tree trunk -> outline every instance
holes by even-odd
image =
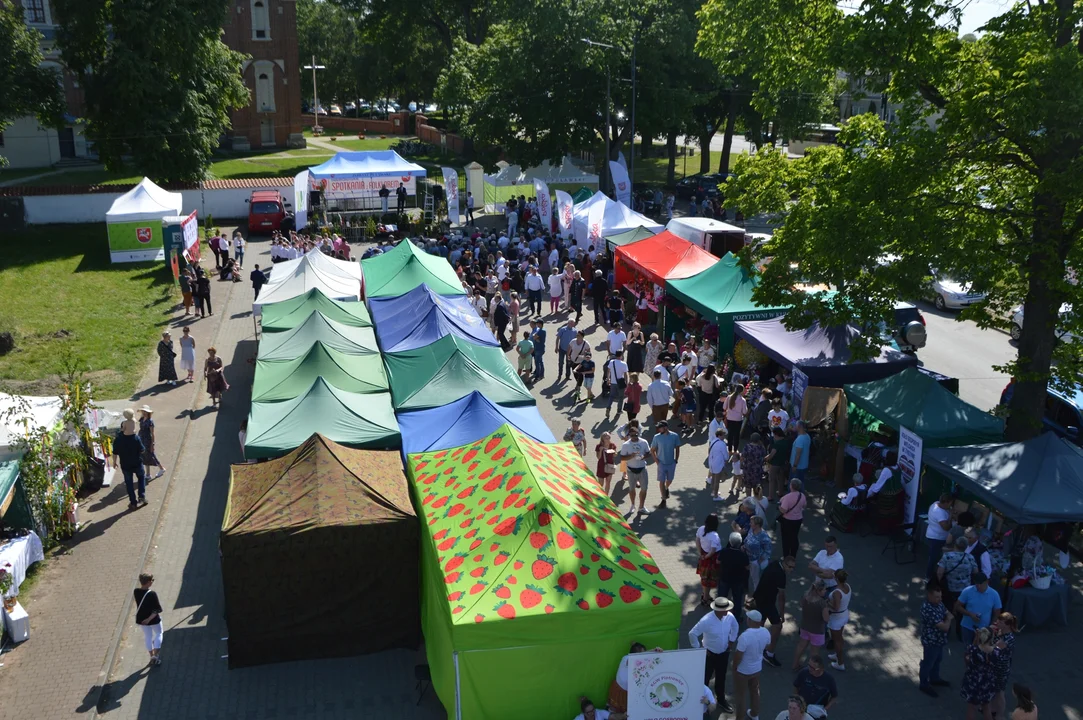
[[[1037,217],[1032,236],[1032,251],[1027,260],[1028,276],[1028,290],[1023,306],[1025,320],[1018,348],[1018,369],[1004,437],[1009,441],[1021,441],[1037,436],[1041,431],[1048,383],[1059,318],[1059,310],[1065,298],[1054,291],[1047,279],[1051,277],[1064,277],[1065,261],[1070,243],[1063,230],[1064,204],[1047,194],[1039,194],[1034,198]]]
[[[668,161],[666,179],[666,186],[672,186],[675,184],[675,169],[677,153],[677,137],[676,132],[671,131],[667,136],[666,148]]]
[[[730,158],[737,114],[736,100],[731,97],[728,108],[724,131],[724,140],[720,158],[718,172],[723,175],[729,173]]]
[[[711,140],[716,132],[712,131],[706,133],[702,133],[699,137],[700,154],[700,167],[699,172],[702,174],[709,174],[711,171],[710,154],[710,148]]]
[[[653,145],[653,137],[649,136],[643,136],[641,140],[640,150],[641,154],[641,159],[647,159],[650,157]]]

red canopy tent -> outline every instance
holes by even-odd
[[[702,272],[718,262],[718,258],[686,240],[666,230],[649,238],[616,249],[616,285],[621,286],[632,283],[636,274],[642,275],[652,283],[664,287],[666,280],[687,278]]]

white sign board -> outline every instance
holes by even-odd
[[[198,224],[196,211],[193,211],[181,224],[184,249],[189,249],[198,242]]]
[[[380,175],[364,178],[326,178],[318,179],[312,176],[310,189],[322,191],[326,196],[337,199],[361,197],[375,197],[381,188],[386,187],[394,194],[401,182],[405,187],[408,195],[416,195],[416,181],[413,176],[403,175]]]
[[[791,389],[793,401],[793,417],[796,419],[801,419],[803,401],[808,385],[808,376],[794,364],[791,375],[792,379],[791,384]]]
[[[904,523],[910,523],[915,522],[918,495],[923,442],[921,438],[905,427],[900,426],[899,439],[898,465],[906,498]]]
[[[652,652],[629,654],[628,697],[628,720],[702,720],[704,709],[701,700],[704,694],[704,673],[706,652],[703,648],[658,653]]]
[[[458,225],[460,220],[459,209],[459,198],[458,177],[457,173],[453,168],[447,167],[442,167],[441,169],[445,186],[445,192],[448,211],[449,222],[453,225]]]

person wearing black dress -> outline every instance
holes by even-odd
[[[174,362],[176,357],[176,353],[169,332],[162,332],[162,338],[157,345],[157,352],[159,356],[159,367],[158,382],[167,382],[171,386],[176,385],[177,377]]]
[[[206,317],[203,310],[206,310],[206,314],[213,315],[213,311],[211,303],[211,285],[210,280],[200,267],[197,271],[196,287],[198,296],[202,299],[202,305],[199,309],[202,317]]]

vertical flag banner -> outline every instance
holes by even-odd
[[[572,231],[573,215],[573,200],[569,193],[558,189],[555,193],[556,196],[558,224],[560,232],[566,236]]]
[[[899,433],[898,467],[906,497],[906,512],[903,522],[910,523],[915,522],[923,445],[923,439],[904,426],[900,426]]]
[[[449,220],[451,224],[456,225],[460,223],[458,177],[457,173],[454,169],[447,167],[441,167],[445,189]]]
[[[792,365],[792,376],[791,388],[793,403],[793,410],[792,417],[798,419],[802,419],[803,402],[808,386],[808,376],[796,365]]]
[[[603,238],[602,237],[605,207],[605,203],[601,202],[594,202],[590,207],[588,215],[587,236],[587,241],[588,245],[593,245],[596,250],[602,248]]]
[[[617,161],[623,168],[627,169],[627,162],[625,157],[622,151],[618,151],[618,157]]]
[[[609,163],[611,173],[616,191],[616,199],[631,209],[631,183],[626,169],[620,164],[611,160]]]
[[[294,201],[293,205],[295,222],[295,227],[298,232],[302,231],[307,225],[308,200],[309,182],[309,171],[305,170],[295,175],[294,186]]]
[[[552,202],[547,183],[539,179],[535,178],[533,182],[535,194],[537,201],[539,214],[542,226],[547,231],[551,230],[552,224]]]

